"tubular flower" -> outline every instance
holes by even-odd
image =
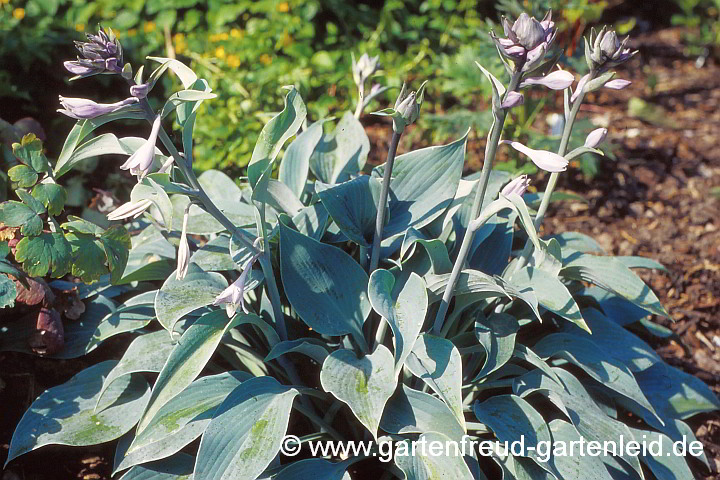
[[[558,172],[565,171],[569,162],[563,157],[555,153],[543,150],[534,150],[518,142],[503,140],[501,143],[507,144],[529,157],[532,162],[538,167],[549,172]]]
[[[352,69],[354,81],[358,87],[362,86],[365,82],[379,67],[379,56],[371,57],[365,52],[356,62],[354,54],[352,56]]]
[[[124,170],[130,170],[131,174],[138,176],[139,181],[149,173],[155,154],[155,146],[161,125],[162,118],[159,114],[154,120],[151,133],[147,141],[131,155],[128,159],[120,168]]]
[[[128,202],[122,205],[107,215],[107,219],[111,221],[124,219],[129,217],[135,218],[140,215],[152,205],[152,201],[148,199],[145,199],[137,202]]]
[[[259,254],[249,259],[246,263],[241,274],[236,281],[229,286],[215,298],[213,305],[226,304],[226,311],[229,318],[234,315],[238,308],[241,308],[245,313],[249,313],[244,304],[244,287],[253,265],[259,256]]]
[[[85,77],[102,73],[122,73],[123,57],[122,48],[120,42],[110,29],[107,34],[101,27],[97,35],[87,34],[88,42],[75,42],[76,47],[79,51],[81,55],[77,57],[77,61],[67,61],[63,63],[65,67],[69,72],[81,77]]]
[[[522,105],[524,102],[524,97],[522,93],[511,91],[507,93],[507,97],[500,106],[505,109],[510,109],[516,106]]]
[[[506,184],[501,191],[502,195],[507,196],[514,194],[521,196],[525,193],[530,183],[530,181],[527,175],[521,175],[513,180]]]
[[[558,70],[541,77],[535,77],[527,78],[520,83],[519,87],[521,88],[532,85],[541,85],[554,90],[563,90],[569,87],[574,81],[574,75],[568,71],[562,70]]]
[[[512,25],[509,20],[503,17],[502,21],[505,38],[499,38],[491,31],[491,36],[501,54],[512,60],[528,61],[533,63],[542,58],[554,39],[555,33],[554,23],[551,19],[551,11],[548,12],[541,22],[523,12]]]
[[[187,226],[189,214],[189,208],[184,211],[183,224],[179,247],[178,248],[177,262],[176,279],[179,280],[183,280],[187,274],[188,270],[190,253],[189,246],[187,239]]]
[[[56,111],[75,119],[91,119],[106,114],[114,112],[126,106],[138,102],[137,98],[131,97],[115,103],[109,104],[103,104],[97,103],[91,100],[79,98],[67,98],[61,96],[59,97],[62,108]]]
[[[611,68],[625,62],[637,54],[637,50],[634,51],[626,47],[630,37],[626,37],[622,42],[619,40],[615,31],[608,31],[604,28],[596,35],[594,29],[591,29],[590,37],[586,42],[586,47],[585,51],[586,61],[591,70],[595,69],[599,71]]]

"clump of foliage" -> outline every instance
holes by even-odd
[[[701,381],[665,364],[637,334],[662,335],[649,315],[668,315],[653,292],[631,269],[663,267],[646,257],[608,257],[591,238],[571,231],[543,239],[538,234],[559,176],[575,157],[597,151],[608,131],[597,128],[574,150],[568,145],[585,94],[601,88],[623,88],[628,85],[611,70],[634,54],[612,31],[591,32],[585,51],[589,73],[581,78],[555,67],[555,25],[549,14],[540,21],[522,13],[514,23],[503,20],[504,35],[491,35],[510,80],[507,84],[477,63],[491,90],[491,122],[482,172],[463,179],[468,134],[447,144],[396,155],[401,136],[421,117],[426,83],[413,92],[404,85],[394,106],[374,113],[392,118],[387,162],[362,175],[371,144],[359,120],[367,105],[361,100],[338,120],[311,118],[297,88],[288,86],[283,109],[264,124],[241,185],[217,169],[194,174],[193,132],[201,103],[214,99],[209,83],[177,59],[150,57],[159,66],[148,76],[121,61],[121,48],[113,34],[101,31],[79,46],[82,57],[65,65],[80,77],[105,74],[122,85],[127,99],[109,105],[86,99],[62,98],[63,114],[79,119],[52,168],[30,136],[15,148],[20,163],[11,173],[19,200],[1,204],[0,221],[23,237],[11,253],[9,245],[1,250],[13,276],[72,273],[93,284],[76,287],[87,308],[76,322],[64,322],[64,346],[48,356],[68,359],[86,354],[114,335],[129,332],[136,336],[121,359],[98,363],[39,396],[20,421],[11,441],[8,462],[48,444],[83,446],[117,440],[114,472],[126,471],[122,478],[304,478],[340,479],[380,474],[387,478],[644,478],[692,478],[691,469],[708,465],[704,454],[686,460],[670,450],[671,441],[695,438],[684,419],[719,408],[719,401]],[[138,177],[128,201],[107,216],[127,224],[103,230],[84,219],[54,220],[62,211],[60,177],[98,154],[126,157],[120,168]],[[500,450],[436,456],[398,454],[412,441],[463,442],[463,438],[523,442],[533,448],[552,442],[661,441],[664,449],[639,455],[544,455],[528,447],[522,455]],[[564,96],[564,126],[557,153],[501,138],[508,111],[523,104],[527,88],[559,90]],[[532,199],[526,192],[530,178],[492,170],[497,149],[507,145],[528,157],[538,168],[552,172],[544,193]],[[287,433],[292,447],[320,440],[376,442],[365,454],[313,458],[288,456]],[[147,120],[148,139],[89,134],[102,125],[127,119]],[[30,351],[26,341],[31,326],[20,320],[3,322],[0,349]],[[377,59],[365,55],[351,61],[359,100],[378,92],[366,84],[377,68]],[[155,110],[149,99],[158,80],[169,69],[184,85]],[[172,115],[182,135],[176,146],[162,121]],[[379,462],[377,455],[391,441],[395,455],[392,462]]]

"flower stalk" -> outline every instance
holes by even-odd
[[[486,147],[485,156],[478,187],[471,207],[470,218],[475,220],[480,213],[497,149],[507,114],[507,110],[501,108],[495,112],[495,117]],[[465,234],[447,286],[437,312],[433,327],[434,334],[439,334],[441,330],[461,271],[464,266],[471,247],[475,232],[468,229]],[[507,100],[509,95],[517,90],[523,74],[521,64],[516,64],[516,68],[513,74],[503,101]]]
[[[370,274],[378,267],[380,256],[385,217],[385,210],[389,191],[391,176],[397,149],[402,132],[393,131],[388,152],[387,160],[385,165],[380,198],[378,202],[375,231],[371,253],[371,257],[369,269]]]

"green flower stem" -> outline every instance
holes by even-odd
[[[363,84],[358,87],[358,100],[356,108],[354,115],[357,120],[361,117],[364,107],[364,84]]]
[[[388,197],[392,171],[397,149],[402,132],[398,133],[393,130],[393,132],[384,169],[383,181],[380,198],[377,207],[376,225],[372,248],[369,272],[370,274],[378,267],[380,256],[385,216],[386,205]]]
[[[501,134],[503,130],[507,113],[506,109],[500,109],[496,116],[486,148],[485,157],[477,191],[471,208],[470,217],[471,221],[478,217],[481,209]],[[447,286],[437,312],[433,328],[436,335],[440,333],[461,271],[465,264],[475,233],[467,231],[464,237]],[[505,97],[512,91],[516,90],[523,74],[519,68],[512,75]]]
[[[567,116],[560,144],[557,153],[562,156],[566,154],[575,120],[585,96],[585,92],[581,92],[573,104]],[[543,221],[549,205],[552,194],[557,184],[559,172],[552,172],[549,179],[534,221],[535,230],[538,230]],[[526,265],[529,259],[532,254],[533,248],[532,242],[528,239],[518,260],[513,271],[514,272],[518,271]],[[591,72],[588,82],[596,77],[596,72]]]
[[[371,253],[371,258],[368,273],[371,274],[378,267],[381,250],[381,240],[382,240],[386,207],[391,179],[391,175],[397,149],[402,132],[396,132],[393,128],[393,133],[391,139],[384,171],[380,198],[377,208],[376,226]],[[375,333],[375,345],[382,343],[387,329],[387,323],[380,317],[377,329]]]

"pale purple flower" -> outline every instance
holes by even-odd
[[[501,54],[513,60],[525,60],[534,62],[543,55],[554,39],[555,35],[554,23],[551,18],[551,12],[548,12],[543,20],[539,21],[525,13],[521,14],[513,24],[506,18],[502,19],[505,38],[499,38],[491,31],[491,36]]]
[[[625,88],[631,84],[632,82],[627,80],[621,79],[615,79],[608,82],[603,87],[608,88],[616,90],[620,90]]]
[[[568,71],[562,70],[556,70],[542,77],[533,77],[523,80],[520,85],[520,88],[526,87],[532,85],[541,85],[554,90],[563,90],[571,85],[574,81],[574,75]]]
[[[56,111],[75,119],[91,119],[106,114],[114,112],[126,106],[137,102],[139,99],[131,97],[115,103],[109,104],[101,104],[88,99],[76,98],[68,98],[60,96],[60,102],[63,108]]]
[[[515,91],[511,91],[507,93],[507,98],[502,102],[501,107],[504,109],[510,109],[523,104],[524,100],[523,94]]]
[[[144,199],[137,202],[128,202],[122,205],[109,214],[107,216],[108,220],[113,221],[132,217],[135,218],[140,215],[152,205],[152,201],[148,199]]]
[[[521,196],[525,193],[530,183],[530,179],[525,175],[521,175],[513,180],[506,184],[501,191],[502,195],[507,196],[514,194]]]
[[[182,230],[178,249],[176,277],[177,280],[183,280],[187,274],[189,265],[190,250],[187,238],[187,226],[189,214],[189,204],[184,213]]]
[[[566,171],[569,161],[563,157],[555,153],[549,151],[532,149],[518,142],[503,140],[501,143],[507,144],[529,157],[532,162],[538,167],[549,172],[557,172]]]
[[[147,141],[131,155],[128,159],[120,168],[124,170],[130,170],[131,174],[137,175],[139,180],[145,177],[149,172],[153,162],[155,154],[155,146],[161,125],[162,118],[159,114],[154,120],[151,133]]]
[[[584,146],[590,148],[595,148],[599,145],[606,139],[608,131],[606,128],[599,128],[594,130],[587,136],[585,141]]]
[[[248,311],[244,304],[244,287],[253,265],[259,256],[259,253],[248,260],[244,266],[242,273],[235,282],[234,282],[216,297],[213,303],[214,306],[226,304],[226,313],[230,319],[240,307],[247,315]]]
[[[622,42],[619,40],[615,31],[609,31],[604,27],[596,36],[594,29],[591,29],[590,37],[586,44],[586,58],[589,68],[600,71],[604,71],[625,62],[634,56],[638,52],[626,48],[630,37],[626,37]]]

